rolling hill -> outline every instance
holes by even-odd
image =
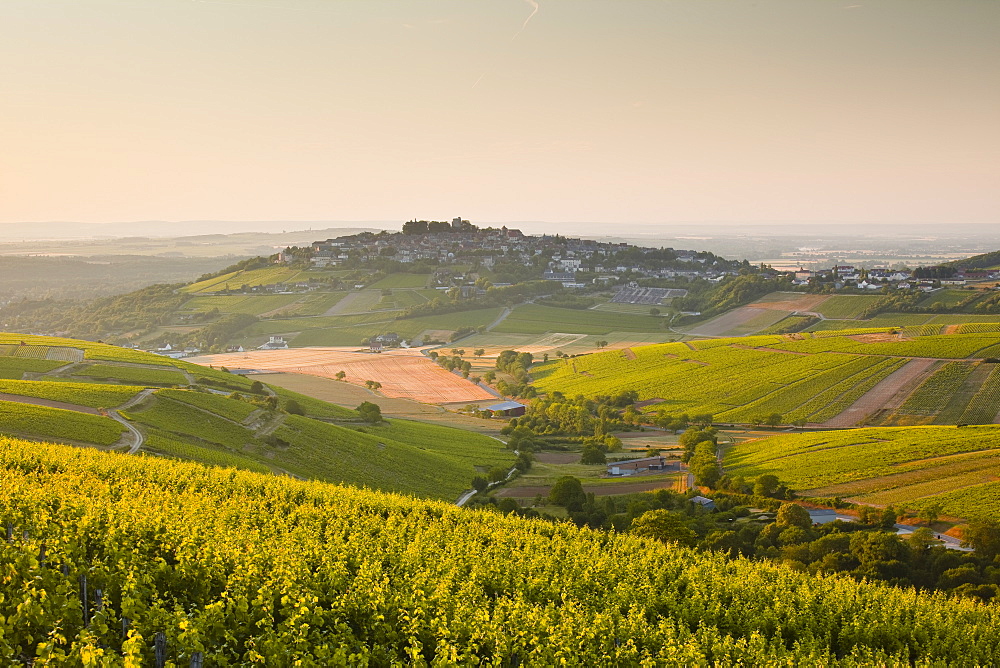
[[[269,472],[452,500],[469,487],[472,477],[491,468],[509,466],[515,457],[493,438],[448,427],[395,420],[372,425],[364,423],[354,411],[275,387],[257,386],[247,377],[133,350],[98,343],[58,338],[0,334],[0,365],[8,378],[0,381],[0,434],[153,454],[263,472]]]

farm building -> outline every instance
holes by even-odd
[[[713,500],[703,496],[698,496],[692,497],[689,501],[707,510],[712,510],[716,508],[716,506]]]
[[[625,475],[630,475],[648,470],[653,471],[663,470],[666,466],[665,458],[661,456],[650,457],[613,462],[607,463],[607,473],[614,476]]]
[[[268,342],[259,347],[260,350],[266,350],[287,349],[288,347],[287,341],[282,336],[270,336]]]
[[[485,410],[495,413],[499,413],[506,417],[515,417],[524,415],[526,410],[526,406],[517,402],[511,401],[506,401],[487,407]]]

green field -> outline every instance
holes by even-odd
[[[294,282],[300,274],[300,270],[279,266],[274,266],[255,270],[230,272],[217,277],[185,286],[181,291],[193,294],[215,292],[227,289],[238,290],[243,286],[251,287],[270,284]]]
[[[430,316],[392,320],[384,320],[380,323],[324,328],[307,329],[293,339],[290,344],[294,347],[321,346],[352,346],[361,345],[362,341],[372,336],[388,332],[394,332],[404,339],[413,339],[426,330],[450,332],[466,327],[478,327],[487,325],[495,320],[503,309],[493,308]],[[346,318],[355,316],[337,316]]]
[[[79,382],[30,381],[16,380],[1,380],[0,385],[0,393],[4,393],[43,399],[94,408],[110,408],[123,404],[144,388],[137,386],[124,386]]]
[[[580,310],[551,307],[534,304],[525,304],[517,308],[492,331],[500,333],[516,333],[539,334],[549,332],[556,332],[604,335],[614,331],[656,332],[664,330],[665,319],[655,316],[611,313],[587,310]]]
[[[532,372],[537,387],[544,391],[558,390],[569,396],[611,394],[633,389],[638,390],[640,400],[662,399],[653,409],[664,408],[673,413],[713,413],[718,421],[746,422],[776,412],[791,420],[822,421],[840,412],[855,399],[859,388],[868,388],[902,363],[882,357],[827,354],[799,355],[731,346],[732,341],[753,341],[757,339],[781,339],[777,337],[755,337],[751,339],[724,339],[691,343],[705,346],[700,350],[691,350],[686,344],[676,343],[631,348],[637,359],[629,360],[620,352],[605,352],[567,360],[555,360],[533,367]]]
[[[104,656],[108,665],[152,665],[154,634],[165,633],[173,665],[186,665],[192,652],[203,652],[205,665],[602,665],[996,665],[1000,659],[1000,614],[993,605],[828,575],[816,576],[778,564],[733,560],[623,533],[582,530],[568,522],[549,523],[373,492],[182,463],[6,440],[0,442],[0,512],[18,537],[5,547],[10,578],[24,583],[17,596],[0,601],[0,643],[6,653],[38,666],[47,658]],[[77,595],[83,571],[108,594],[87,627]],[[39,567],[40,544],[46,545],[48,561],[66,569]],[[123,639],[118,619],[129,617],[129,635]]]
[[[740,443],[728,449],[723,464],[728,474],[749,477],[771,472],[794,489],[820,496],[838,496],[866,503],[916,509],[947,495],[948,513],[967,520],[995,516],[1000,506],[982,499],[1000,499],[1000,483],[995,482],[1000,471],[1000,426],[964,427],[906,427],[874,428],[786,435]],[[954,493],[959,489],[969,495]]]
[[[900,426],[930,424],[948,405],[953,395],[960,390],[977,366],[973,362],[950,362],[941,366],[911,394],[901,406],[883,423],[887,426]]]
[[[73,373],[75,377],[84,377],[99,380],[111,380],[134,385],[186,385],[187,381],[184,375],[175,369],[156,369],[140,367],[117,366],[108,364],[94,364]]]
[[[971,297],[980,294],[975,291],[948,289],[942,289],[927,294],[925,297],[918,302],[918,306],[925,307],[940,304],[946,307],[951,307]]]
[[[829,319],[855,319],[867,308],[881,298],[873,295],[834,295],[813,309]]]
[[[238,313],[254,315],[259,315],[289,306],[300,300],[304,299],[302,295],[294,294],[265,294],[263,295],[236,295],[198,296],[193,298],[184,304],[183,310],[202,312],[218,309],[221,313]]]
[[[393,273],[368,286],[368,289],[375,289],[412,288],[426,288],[431,278],[431,274]]]
[[[52,360],[28,358],[0,357],[0,379],[21,379],[26,372],[43,373],[50,371],[66,364],[67,362]]]
[[[118,441],[125,429],[122,425],[110,418],[62,409],[0,400],[0,434],[23,436],[40,440],[52,439],[107,446]]]
[[[142,430],[153,435],[148,446],[154,451],[204,462],[258,470],[264,468],[305,478],[345,483],[428,497],[454,500],[469,484],[476,472],[495,466],[510,466],[514,456],[495,439],[458,429],[397,420],[379,426],[331,424],[304,417],[261,410],[251,404],[217,395],[181,390],[160,390],[152,400],[128,412],[128,417]],[[356,413],[333,406],[331,412],[340,419],[356,419]],[[280,395],[298,398],[309,413],[308,403],[320,403],[283,390]],[[274,437],[270,439],[260,429],[265,428]]]

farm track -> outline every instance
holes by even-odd
[[[913,390],[929,375],[937,360],[929,358],[911,358],[908,363],[882,380],[845,410],[821,425],[827,427],[847,428],[857,425],[879,410],[893,411],[901,405]]]

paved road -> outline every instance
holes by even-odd
[[[144,442],[144,435],[129,421],[120,414],[120,411],[130,408],[140,403],[154,392],[156,388],[148,388],[138,393],[122,405],[112,410],[108,410],[108,416],[122,424],[133,435],[133,443],[130,447],[128,453],[135,454],[139,451]]]

